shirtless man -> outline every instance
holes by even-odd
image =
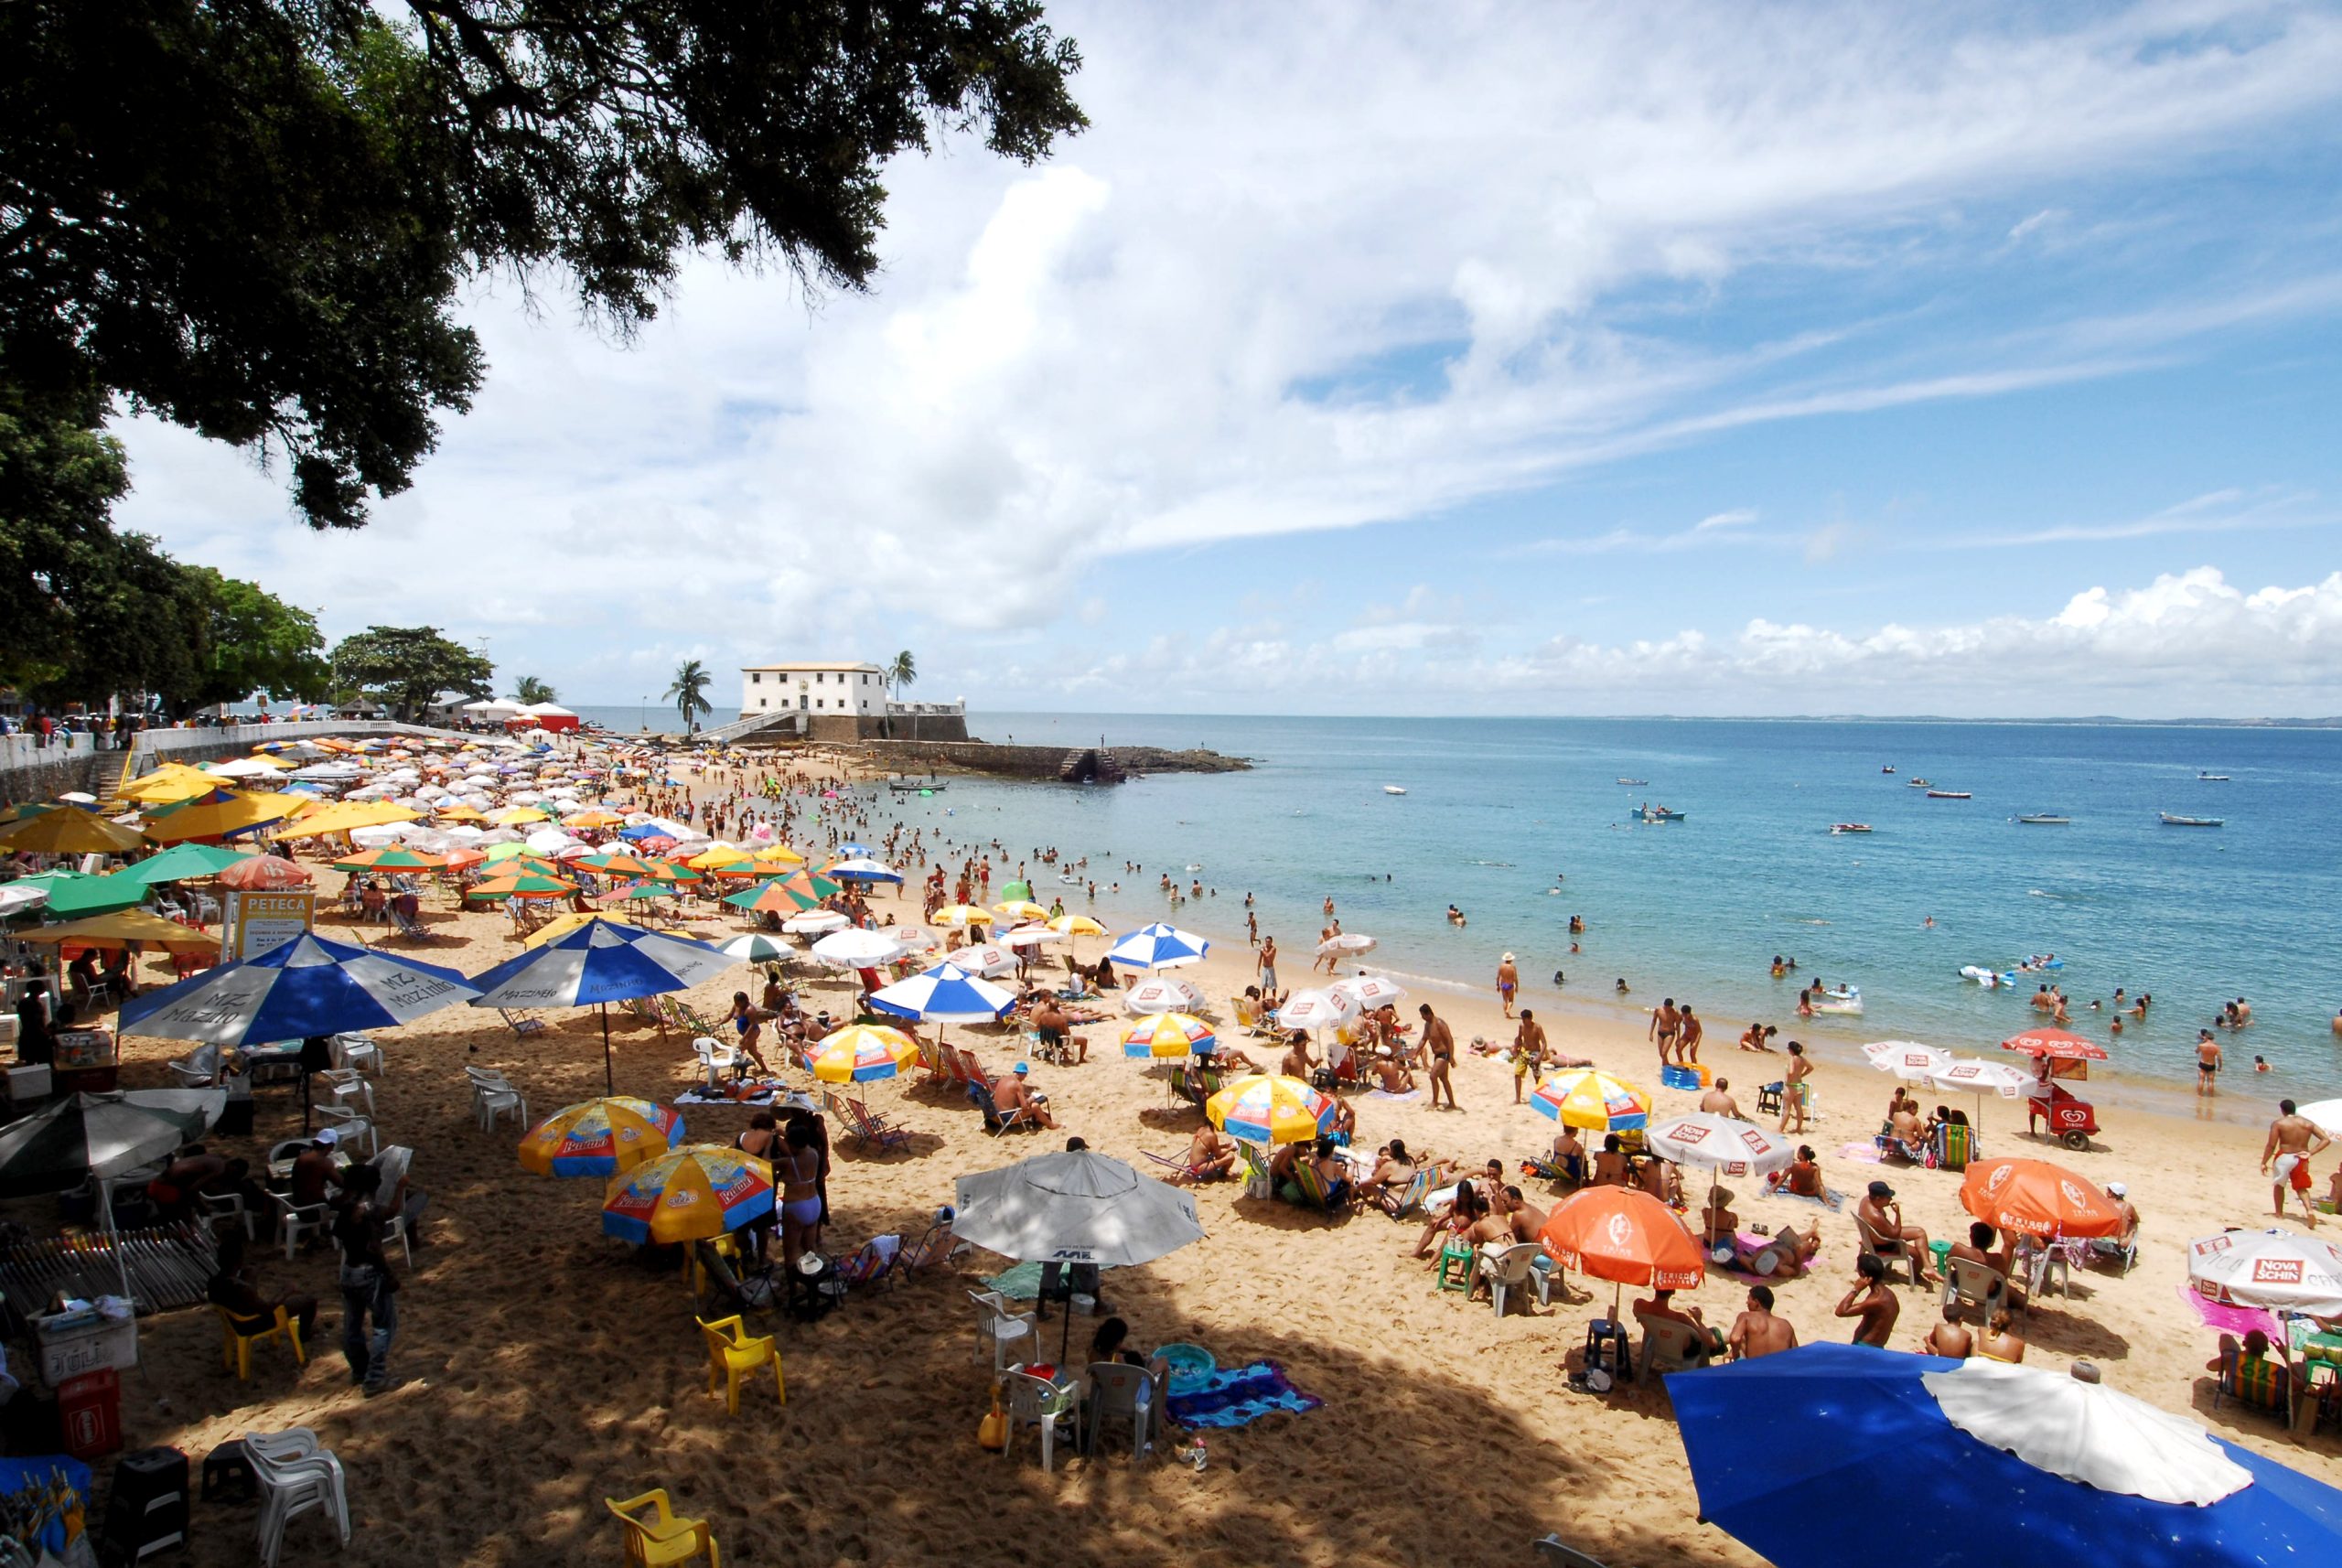
[[[1796,1119],[1798,1132],[1803,1133],[1806,1126],[1807,1081],[1811,1075],[1811,1064],[1805,1058],[1802,1043],[1792,1040],[1787,1047],[1789,1059],[1785,1067],[1781,1117],[1778,1131],[1786,1135],[1789,1131],[1789,1122],[1792,1117]]]
[[[1884,1241],[1901,1241],[1903,1255],[1909,1259],[1917,1273],[1917,1283],[1924,1288],[1939,1283],[1932,1276],[1930,1241],[1924,1229],[1905,1224],[1893,1187],[1884,1181],[1872,1181],[1857,1208],[1858,1218],[1875,1237]]]
[[[1531,1085],[1535,1083],[1545,1056],[1546,1037],[1542,1026],[1534,1021],[1533,1010],[1523,1008],[1520,1014],[1514,1043],[1514,1077],[1515,1104],[1521,1103],[1524,1084]]]
[[[1925,1348],[1929,1353],[1955,1359],[1966,1359],[1974,1352],[1973,1336],[1958,1319],[1959,1307],[1956,1304],[1943,1308],[1940,1321],[1931,1327],[1924,1342]]]
[[[1391,1047],[1386,1046],[1378,1047],[1375,1058],[1367,1064],[1379,1079],[1379,1087],[1386,1093],[1395,1095],[1411,1092],[1416,1088],[1412,1074],[1398,1062]]]
[[[1656,1041],[1660,1066],[1662,1069],[1671,1063],[1677,1037],[1681,1029],[1681,1016],[1671,997],[1664,998],[1660,1006],[1653,1010],[1646,1037]]]
[[[1687,1002],[1681,1007],[1678,1060],[1684,1065],[1695,1065],[1698,1060],[1698,1047],[1703,1036],[1703,1024],[1694,1016],[1691,1004]]]
[[[1296,1030],[1292,1036],[1288,1048],[1279,1064],[1282,1075],[1306,1082],[1315,1061],[1309,1051],[1309,1036],[1305,1031]]]
[[[1431,1085],[1430,1109],[1437,1110],[1442,1089],[1445,1090],[1449,1109],[1459,1110],[1450,1076],[1456,1053],[1454,1037],[1447,1022],[1435,1016],[1428,1003],[1419,1005],[1418,1012],[1423,1026],[1421,1038],[1428,1058]]]
[[[1842,1299],[1835,1308],[1836,1317],[1858,1319],[1851,1342],[1886,1348],[1899,1312],[1899,1301],[1885,1282],[1886,1267],[1884,1260],[1873,1252],[1862,1252],[1857,1255],[1855,1285]]]
[[[1273,935],[1262,939],[1256,963],[1260,986],[1264,994],[1273,994],[1277,989],[1276,963],[1277,950]]]
[[[1768,1042],[1778,1032],[1778,1027],[1752,1022],[1748,1030],[1739,1038],[1739,1049],[1760,1052],[1769,1052],[1771,1047]]]
[[[2294,1101],[2289,1099],[2280,1101],[2280,1116],[2271,1123],[2261,1161],[2261,1169],[2273,1177],[2272,1195],[2275,1216],[2283,1218],[2288,1185],[2299,1196],[2304,1220],[2310,1228],[2315,1229],[2315,1212],[2309,1197],[2312,1184],[2309,1157],[2330,1147],[2332,1141],[2314,1123],[2298,1114]]]
[[[1699,1307],[1695,1305],[1679,1308],[1673,1305],[1671,1299],[1674,1293],[1671,1288],[1656,1289],[1652,1297],[1634,1303],[1630,1312],[1638,1321],[1647,1324],[1654,1319],[1691,1325],[1695,1329],[1699,1347],[1711,1356],[1724,1349],[1722,1337],[1706,1326]]]
[[[1798,1339],[1794,1327],[1785,1319],[1774,1315],[1775,1295],[1769,1287],[1759,1283],[1748,1290],[1746,1310],[1737,1316],[1727,1336],[1727,1345],[1733,1359],[1748,1359],[1797,1348]]]
[[[1502,956],[1497,970],[1496,983],[1502,1005],[1503,1015],[1507,1019],[1512,1019],[1514,1001],[1519,986],[1519,975],[1514,954],[1506,951]]]
[[[1001,1082],[995,1092],[994,1104],[1004,1117],[1019,1109],[1026,1112],[1026,1120],[1046,1129],[1054,1129],[1058,1126],[1047,1108],[1046,1098],[1034,1090],[1029,1082],[1029,1063],[1019,1061],[1010,1077]]]
[[[1703,1096],[1698,1108],[1701,1112],[1739,1120],[1744,1120],[1735,1099],[1729,1092],[1729,1079],[1719,1078]]]
[[[1053,995],[1046,995],[1036,1007],[1030,1017],[1044,1046],[1059,1047],[1068,1039],[1075,1019],[1062,1008]],[[1077,1064],[1086,1062],[1087,1040],[1076,1037],[1075,1042],[1079,1047]]]
[[[2215,1078],[2222,1064],[2222,1049],[2208,1029],[2199,1029],[2196,1051],[2198,1074],[2197,1091],[2197,1097],[2212,1097],[2217,1095]]]

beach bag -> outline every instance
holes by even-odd
[[[978,1440],[981,1448],[993,1451],[1000,1451],[1005,1448],[1008,1434],[1007,1419],[1000,1402],[999,1389],[994,1387],[989,1412],[980,1422]]]

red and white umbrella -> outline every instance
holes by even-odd
[[[2303,1313],[2323,1317],[2342,1316],[2342,1247],[2280,1228],[2253,1231],[2229,1231],[2191,1242],[2189,1250],[2189,1281],[2201,1294],[2240,1305]]]
[[[1948,1053],[1931,1046],[1911,1041],[1879,1041],[1862,1046],[1862,1052],[1874,1067],[1907,1081],[1928,1079],[1950,1066],[1951,1060]]]
[[[1652,1123],[1646,1131],[1646,1145],[1663,1159],[1712,1171],[1719,1181],[1726,1176],[1754,1177],[1786,1168],[1794,1159],[1796,1147],[1783,1137],[1746,1122],[1710,1112],[1692,1112]]]
[[[1360,933],[1340,933],[1318,944],[1316,950],[1318,956],[1343,953],[1353,953],[1370,950],[1378,945],[1375,938]]]
[[[1157,974],[1131,986],[1123,994],[1123,1005],[1126,1013],[1135,1015],[1169,1012],[1196,1012],[1205,1004],[1202,993],[1190,983],[1171,975]]]
[[[1281,1027],[1316,1031],[1341,1026],[1359,1017],[1361,1011],[1359,1002],[1347,993],[1333,989],[1312,989],[1295,993],[1276,1014],[1276,1022]]]
[[[1337,993],[1348,996],[1365,1011],[1373,1011],[1386,1004],[1395,1004],[1408,995],[1405,988],[1395,982],[1380,975],[1359,975],[1338,981],[1327,989]]]
[[[1032,925],[1019,927],[999,934],[994,940],[998,945],[1013,949],[1037,947],[1044,943],[1066,940],[1066,935],[1045,925]]]

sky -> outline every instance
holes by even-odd
[[[2121,6],[1351,4],[1051,5],[1086,59],[1073,87],[1093,127],[1029,168],[961,138],[890,167],[884,268],[866,293],[807,294],[787,274],[693,262],[656,324],[622,345],[583,326],[551,280],[482,279],[464,305],[491,363],[478,403],[362,533],[312,534],[251,457],[143,418],[121,420],[136,485],[119,521],[315,610],[330,639],[372,624],[434,624],[580,703],[654,702],[682,659],[714,666],[721,714],[743,663],[917,656],[916,698],[996,709],[1130,712],[2247,716],[2342,714],[2342,7],[2194,0]]]

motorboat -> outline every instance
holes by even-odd
[[[2015,820],[2018,823],[2027,825],[2068,825],[2072,820],[2068,817],[2052,813],[2030,813],[2019,815]]]
[[[1929,788],[1929,781],[1923,778],[1916,777],[1907,780],[1907,787],[1918,789],[1925,789]]]
[[[2162,825],[2197,828],[2219,828],[2224,826],[2224,819],[2211,818],[2160,812],[2159,816]]]
[[[1648,787],[1649,781],[1646,779],[1621,777],[1616,780],[1618,785],[1628,787]]]
[[[1926,798],[1946,800],[1972,800],[1972,793],[1965,791],[1941,790],[1930,789],[1927,793]]]
[[[1891,765],[1882,766],[1881,772],[1885,775],[1894,775],[1896,771],[1896,768]]]
[[[1848,986],[1835,989],[1824,988],[1814,993],[1810,1004],[1816,1014],[1862,1015],[1864,1010],[1860,987]]]
[[[1867,834],[1873,832],[1873,827],[1867,823],[1851,822],[1842,822],[1833,824],[1830,831],[1833,834]]]
[[[1403,796],[1407,794],[1407,790],[1402,787],[1391,784],[1387,784],[1382,787],[1382,790],[1386,795],[1396,796]]]
[[[1635,814],[1638,820],[1649,823],[1683,822],[1686,818],[1686,813],[1661,806],[1654,808],[1645,804]]]
[[[2230,781],[2229,776],[2215,774],[2206,771],[2199,771],[2197,778],[2199,781]]]

